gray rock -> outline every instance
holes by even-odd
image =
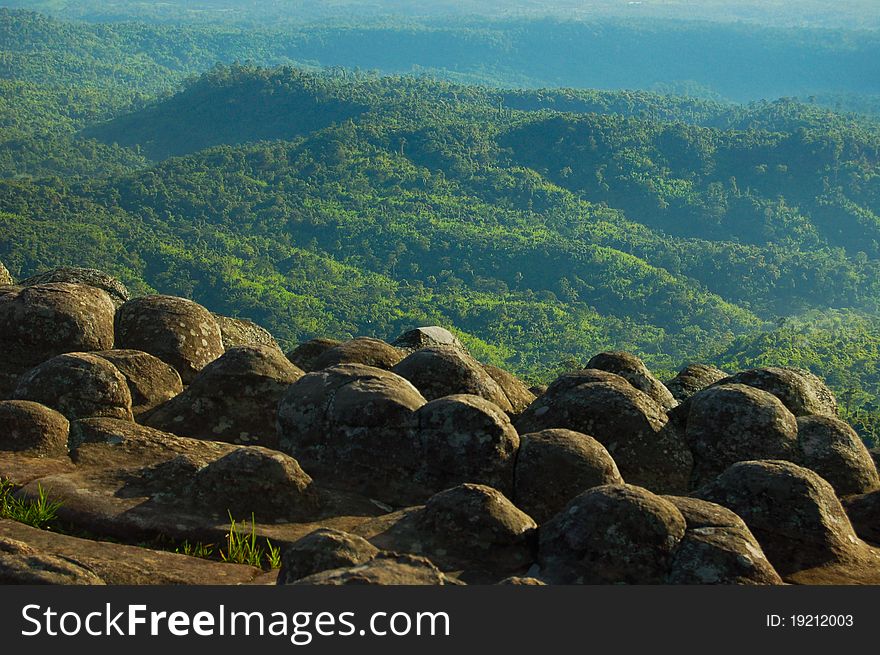
[[[880,479],[875,465],[864,443],[851,427],[841,420],[828,416],[801,416],[797,419],[798,433],[799,463],[817,473],[833,486],[838,496],[867,493],[880,488]]]
[[[278,585],[291,584],[305,577],[325,571],[356,566],[368,562],[378,555],[380,550],[361,537],[334,529],[320,528],[295,542],[284,551],[277,581]]]
[[[659,584],[665,581],[675,552],[686,531],[685,519],[675,505],[643,488],[630,485],[607,485],[591,489],[575,497],[559,514],[542,526],[540,533],[539,558],[542,579],[559,584]]]
[[[787,367],[767,367],[743,371],[723,380],[718,384],[745,384],[763,390],[776,396],[795,416],[816,415],[825,415],[834,417],[838,416],[838,404],[833,394],[819,378],[807,370]]]
[[[659,405],[666,410],[670,409],[678,404],[670,392],[649,370],[639,357],[625,352],[615,351],[600,353],[594,356],[586,365],[586,369],[595,369],[604,370],[621,376],[636,388],[650,397]]]
[[[463,349],[465,348],[458,339],[450,332],[444,328],[437,326],[431,326],[417,328],[406,332],[395,340],[392,345],[398,348],[411,351],[430,346],[445,346]]]
[[[68,283],[86,285],[102,290],[108,294],[115,306],[119,306],[130,299],[129,291],[118,279],[100,270],[88,268],[70,267],[59,267],[37,274],[19,282],[19,286],[26,287],[55,283]]]
[[[130,300],[120,307],[115,317],[116,348],[141,350],[152,354],[176,369],[184,384],[189,384],[205,366],[224,353],[220,327],[207,309],[190,300],[170,296],[152,295]]]
[[[614,461],[604,447],[590,436],[564,429],[550,429],[539,432],[522,435],[516,461],[514,502],[541,525],[560,511],[572,499],[587,489],[608,484],[622,484],[623,480]]]
[[[62,414],[41,404],[27,401],[0,401],[0,450],[20,453],[36,457],[66,457],[68,450],[69,422]]]
[[[297,367],[306,372],[313,372],[317,370],[315,363],[319,357],[329,350],[341,344],[341,342],[335,339],[317,338],[302,343],[285,356]]]
[[[419,451],[414,442],[415,411],[425,404],[425,399],[408,381],[388,371],[358,364],[346,364],[307,374],[289,387],[281,399],[278,410],[279,449],[291,454],[322,484],[360,493],[393,504],[411,504],[413,489],[412,474],[420,466]]]
[[[257,445],[278,449],[278,440],[276,421],[277,407],[282,396],[289,386],[303,376],[303,372],[292,364],[279,350],[266,346],[242,346],[232,348],[205,367],[182,393],[144,415],[141,421],[146,425],[182,436],[221,441],[246,445]]]
[[[722,506],[693,498],[667,496],[663,497],[676,506],[685,518],[687,530],[676,550],[671,562],[667,582],[671,584],[714,584],[769,585],[783,584],[781,578],[767,559],[760,545],[741,518]]]
[[[448,347],[429,346],[416,351],[406,357],[392,368],[393,372],[410,381],[428,401],[455,394],[469,394],[483,397],[507,412],[513,412],[511,404],[503,390],[478,361],[462,350]]]
[[[422,491],[409,497],[414,502],[420,502],[432,494],[466,482],[472,482],[490,486],[509,496],[513,495],[515,460],[520,443],[517,433],[506,414],[490,402],[477,396],[460,394],[433,400],[417,410],[415,416],[417,426],[412,442],[417,448],[413,458],[419,464],[411,477],[413,482],[422,486]]]
[[[214,318],[220,328],[222,342],[225,349],[241,346],[266,346],[280,351],[280,347],[275,339],[269,331],[250,320],[229,317],[213,313]]]
[[[510,404],[511,408],[510,414],[514,416],[521,414],[536,398],[536,395],[530,391],[522,381],[514,375],[504,370],[494,366],[484,364],[483,368],[490,376],[501,388]]]
[[[783,575],[830,562],[846,556],[851,551],[858,548],[860,543],[831,485],[812,471],[789,462],[766,460],[741,462],[731,466],[713,481],[695,493],[698,497],[727,507],[741,517],[758,540],[771,563]]]
[[[612,456],[625,480],[662,493],[680,493],[688,490],[694,460],[682,435],[668,425],[665,411],[649,397],[615,374],[597,370],[585,370],[561,376],[514,422],[518,432],[522,434],[553,428],[562,428],[590,435],[600,442]]]
[[[664,384],[678,403],[682,403],[701,390],[727,377],[727,373],[711,365],[692,363],[684,368],[671,380]]]
[[[132,413],[136,419],[146,412],[176,396],[183,391],[182,381],[176,370],[158,358],[143,351],[131,350],[109,350],[92,353],[111,363],[126,379],[132,399]]]
[[[125,377],[107,360],[89,353],[68,353],[53,358],[32,369],[20,377],[14,395],[15,399],[33,401],[55,409],[71,420],[90,417],[100,417],[133,420],[131,395]]]
[[[792,461],[797,460],[797,423],[795,418],[777,398],[769,393],[753,387],[740,384],[725,384],[707,388],[692,397],[686,432],[686,437],[695,458],[695,486],[705,483],[734,463],[754,459],[784,459]]]
[[[22,373],[59,354],[111,349],[114,340],[113,317],[115,308],[110,298],[104,291],[85,285],[60,283],[23,288],[19,287],[4,287],[0,295],[0,379],[5,388],[0,389],[0,398],[11,393]]]
[[[403,358],[402,351],[378,339],[367,337],[359,337],[342,343],[327,350],[315,359],[312,365],[315,371],[343,364],[359,364],[389,370]]]

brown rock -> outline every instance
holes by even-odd
[[[152,295],[130,300],[118,309],[115,320],[116,348],[141,350],[156,356],[176,369],[185,385],[190,383],[201,369],[224,353],[220,327],[207,309],[190,300],[170,296]]]
[[[535,385],[529,388],[529,391],[537,398],[543,395],[548,390],[548,385]]]
[[[14,396],[17,400],[30,400],[58,410],[70,420],[89,417],[101,417],[133,420],[131,395],[125,377],[107,360],[89,353],[69,353],[55,357],[32,369],[20,377]]]
[[[35,275],[19,282],[19,286],[26,287],[57,283],[68,283],[90,286],[105,291],[117,307],[131,298],[127,288],[116,278],[102,271],[96,269],[72,267],[59,267]]]
[[[769,585],[782,584],[782,580],[767,559],[757,541],[741,518],[722,506],[693,498],[667,496],[663,497],[676,506],[685,518],[687,530],[678,547],[672,560],[666,582],[672,584],[720,584]]]
[[[359,364],[389,370],[403,358],[403,352],[378,339],[367,337],[359,337],[342,343],[327,350],[315,359],[313,363],[314,370],[319,370],[343,364]]]
[[[369,541],[380,548],[426,556],[443,571],[460,571],[459,578],[472,582],[495,582],[510,575],[525,572],[534,561],[533,540],[536,524],[530,517],[517,508],[499,491],[483,485],[463,484],[432,496],[424,507],[418,507],[400,512],[398,520],[385,530],[368,537]]]
[[[857,559],[865,546],[857,537],[831,485],[813,472],[790,462],[766,460],[740,462],[730,467],[714,480],[696,493],[698,497],[728,507],[742,518],[758,540],[771,563],[783,576],[805,569],[852,558]]]
[[[425,347],[436,346],[452,347],[464,350],[464,347],[458,339],[450,332],[444,328],[437,326],[430,326],[417,328],[406,332],[395,340],[392,345],[403,350],[414,351]]]
[[[647,395],[663,408],[668,410],[677,405],[677,401],[666,387],[654,376],[640,359],[634,355],[625,352],[616,351],[596,354],[587,364],[586,369],[595,369],[604,370],[621,376],[636,388]]]
[[[62,414],[43,405],[27,401],[0,401],[0,450],[15,452],[36,457],[66,457],[68,449],[69,422]]]
[[[593,487],[609,484],[622,484],[623,480],[614,461],[604,447],[590,436],[564,429],[550,429],[522,436],[516,462],[514,502],[541,525],[560,511],[569,501],[582,492]]]
[[[880,489],[869,493],[845,497],[841,501],[843,506],[850,520],[853,527],[860,538],[875,545],[880,547]]]
[[[441,585],[458,584],[440,571],[427,559],[410,555],[402,555],[391,553],[382,553],[370,561],[356,566],[331,570],[308,576],[295,582],[298,585],[347,585],[351,584],[362,585]]]
[[[310,575],[330,570],[356,566],[370,561],[381,551],[361,537],[333,529],[322,528],[307,535],[294,543],[284,551],[281,568],[278,574],[277,585],[291,584]]]
[[[333,367],[306,375],[289,387],[281,399],[278,410],[279,443],[281,450],[292,454],[322,484],[360,493],[393,504],[407,504],[413,493],[412,474],[421,465],[413,431],[415,424],[414,412],[425,403],[425,399],[408,381],[388,371],[358,364],[348,364]]]
[[[763,390],[776,396],[795,416],[817,415],[838,416],[838,406],[833,394],[819,378],[807,370],[787,367],[767,367],[743,371],[721,381],[720,384],[743,384]]]
[[[60,283],[23,288],[6,286],[0,296],[0,373],[0,382],[6,386],[0,390],[0,397],[10,394],[22,373],[55,356],[63,353],[102,350],[112,348],[114,337],[113,322],[114,304],[106,293],[91,286]]]
[[[769,393],[753,387],[740,384],[725,384],[707,388],[691,397],[686,436],[695,458],[695,485],[704,484],[735,462],[756,459],[783,459],[794,461],[797,457],[797,423],[795,418],[778,399]]]
[[[175,553],[128,545],[80,538],[33,528],[16,522],[0,520],[0,544],[4,540],[19,540],[38,553],[48,553],[66,563],[73,569],[73,580],[82,579],[84,584],[140,585],[213,585],[252,584],[262,577],[263,571],[254,567],[206,560]],[[71,584],[71,578],[64,578],[57,580],[45,580],[50,583]],[[81,569],[87,572],[86,578],[78,578]]]
[[[429,400],[435,399],[455,394],[469,394],[483,397],[507,412],[513,412],[511,404],[502,388],[486,371],[479,362],[464,351],[456,348],[431,346],[415,351],[393,367],[392,371],[408,380]]]
[[[531,586],[546,586],[546,583],[536,578],[531,577],[511,576],[497,583],[499,585]]]
[[[701,390],[727,377],[727,373],[711,365],[692,363],[683,368],[674,378],[665,384],[667,388],[675,399],[680,403],[688,399]]]
[[[341,344],[341,342],[335,339],[317,338],[302,343],[286,355],[289,360],[297,367],[306,372],[312,372],[316,371],[315,364],[316,360],[327,351]]]
[[[16,283],[8,270],[2,262],[0,262],[0,286],[11,286]]]
[[[560,376],[519,418],[515,424],[519,433],[523,434],[551,428],[562,428],[590,435],[600,442],[612,456],[625,480],[644,486],[658,492],[679,493],[688,489],[693,463],[692,456],[682,436],[668,425],[665,411],[649,397],[615,374],[596,370],[586,370]]]
[[[675,505],[643,488],[630,485],[607,485],[588,490],[575,498],[557,515],[541,527],[539,551],[542,578],[552,583],[571,584],[659,584],[665,581],[675,552],[686,531],[685,519]]]
[[[103,585],[104,581],[91,570],[73,561],[36,549],[21,541],[0,536],[0,584],[43,585]]]
[[[537,397],[532,393],[521,380],[512,374],[497,367],[489,365],[484,365],[483,368],[490,376],[501,388],[511,406],[511,415],[517,415],[523,412]]]
[[[837,495],[863,494],[880,488],[880,479],[875,465],[865,445],[852,428],[841,420],[828,416],[801,416],[797,420],[798,431],[799,463],[817,473],[833,486]]]
[[[137,418],[151,409],[171,399],[183,391],[182,381],[176,370],[158,358],[143,351],[131,350],[109,350],[92,353],[110,362],[125,377],[132,399],[132,414]]]
[[[277,448],[278,444],[276,418],[279,401],[289,386],[303,376],[303,372],[292,364],[279,350],[266,346],[243,346],[232,348],[204,368],[183,392],[143,416],[141,421],[146,425],[182,436]]]
[[[513,496],[514,465],[519,443],[519,438],[507,415],[491,402],[477,396],[460,394],[437,399],[419,408],[415,414],[417,424],[415,437],[412,442],[416,449],[413,458],[419,464],[410,479],[424,489],[407,497],[412,502],[421,502],[432,494],[466,482],[472,482],[491,486],[508,495]]]
[[[275,339],[269,331],[250,320],[228,317],[214,313],[212,315],[220,328],[223,346],[227,350],[234,347],[243,346],[265,346],[281,351],[280,347]]]

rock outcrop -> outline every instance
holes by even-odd
[[[677,402],[681,403],[687,400],[699,391],[728,377],[727,373],[713,366],[704,364],[689,364],[670,380],[665,385]]]
[[[671,393],[649,370],[639,358],[629,353],[615,351],[600,353],[591,358],[585,368],[602,370],[619,375],[636,388],[647,395],[665,410],[670,409],[678,404]]]
[[[227,350],[239,346],[266,346],[281,351],[280,347],[275,339],[269,331],[250,320],[229,317],[214,313],[212,315],[220,328],[223,347]]]
[[[132,401],[132,413],[136,419],[146,412],[180,394],[183,390],[182,380],[176,370],[158,358],[143,351],[131,350],[109,350],[93,352],[93,354],[108,361],[123,375],[127,383]]]
[[[316,371],[343,364],[359,364],[389,370],[397,364],[404,356],[403,352],[381,340],[369,337],[359,337],[341,343],[325,350],[312,363],[312,369]]]
[[[96,269],[72,267],[58,267],[32,276],[19,282],[19,286],[28,287],[54,283],[69,283],[90,286],[105,291],[117,307],[129,300],[130,296],[128,289],[115,277]]]
[[[122,305],[115,316],[116,348],[140,350],[150,353],[176,369],[184,384],[189,384],[205,366],[224,353],[220,327],[209,311],[193,301],[164,295],[153,295],[133,299]]]

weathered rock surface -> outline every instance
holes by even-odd
[[[321,572],[296,581],[296,585],[347,585],[351,584],[362,585],[439,585],[460,584],[445,575],[426,558],[404,554],[382,553],[373,559],[360,565]]]
[[[312,364],[314,370],[319,370],[343,364],[359,364],[389,370],[403,358],[404,352],[378,339],[367,337],[358,337],[329,348],[314,360]]]
[[[636,388],[647,395],[663,408],[668,410],[677,405],[677,402],[671,393],[649,370],[639,357],[626,352],[614,351],[600,353],[591,358],[585,368],[603,370],[619,375]]]
[[[615,374],[603,371],[588,369],[560,376],[516,421],[516,429],[522,434],[553,428],[563,428],[589,435],[598,440],[612,456],[625,480],[657,492],[682,493],[688,489],[693,466],[693,458],[681,434],[668,425],[665,411],[649,397]]]
[[[506,397],[511,407],[511,415],[519,415],[536,399],[536,395],[529,390],[525,383],[514,375],[500,368],[489,365],[483,365],[484,369],[496,383],[500,386]]]
[[[92,571],[78,563],[35,548],[23,542],[0,535],[0,584],[43,585],[103,585],[104,581]]]
[[[462,484],[432,496],[423,507],[410,508],[365,524],[357,529],[374,545],[385,550],[413,553],[426,556],[442,570],[448,572],[456,571],[463,581],[485,583],[498,581],[513,574],[523,574],[534,561],[534,533],[536,525],[533,519],[517,508],[498,490],[483,485]]]
[[[539,551],[540,577],[552,583],[571,584],[660,584],[665,582],[676,550],[686,531],[685,519],[675,505],[643,488],[630,485],[607,485],[591,489],[577,496],[552,519],[541,527]]]
[[[13,540],[26,544],[28,549],[44,557],[48,554],[61,562],[58,571],[50,573],[41,559],[30,561],[17,557],[18,562],[25,565],[36,580],[25,583],[72,584],[152,585],[181,585],[251,584],[259,581],[263,574],[260,569],[249,566],[216,562],[148,548],[75,537],[37,529],[12,521],[0,520],[0,561],[3,560],[4,543]],[[0,572],[0,580],[5,576]],[[0,571],[4,568],[0,562]]]
[[[726,384],[710,387],[699,392],[690,399],[690,411],[687,423],[686,437],[695,458],[694,478],[696,486],[707,482],[736,462],[755,459],[784,459],[792,461],[797,460],[797,421],[789,410],[772,394],[753,387],[740,384]]]
[[[799,456],[798,463],[814,471],[831,484],[838,496],[861,494],[880,489],[880,478],[876,467],[865,445],[852,428],[841,420],[828,416],[801,416],[797,419]]]
[[[849,496],[840,500],[856,532],[860,538],[876,546],[880,546],[880,490],[876,490],[869,493]]]
[[[357,492],[394,504],[411,504],[413,493],[412,472],[418,468],[418,449],[413,445],[414,411],[425,404],[425,399],[408,381],[388,371],[358,364],[348,364],[333,367],[306,375],[289,387],[281,399],[278,410],[279,448],[293,455],[312,476],[326,484]]]
[[[728,377],[728,374],[714,366],[696,363],[687,365],[672,379],[664,384],[678,403],[682,403],[701,390]]]
[[[68,450],[69,421],[60,413],[39,403],[27,401],[0,401],[0,451],[14,452],[35,457],[66,457]]]
[[[741,462],[733,465],[695,494],[700,498],[725,506],[741,517],[759,542],[768,559],[787,581],[800,572],[845,563],[852,576],[871,583],[880,582],[880,554],[858,538],[831,485],[814,472],[787,461],[764,460]]]
[[[286,354],[287,358],[297,367],[306,372],[313,372],[317,370],[315,363],[319,357],[329,350],[341,344],[339,340],[323,338],[316,338],[300,344],[292,351]]]
[[[411,382],[428,401],[455,394],[469,394],[483,397],[507,412],[512,412],[513,408],[504,391],[478,361],[462,350],[448,347],[428,346],[412,353],[393,367],[392,371]]]
[[[833,394],[819,378],[807,370],[787,367],[765,367],[740,372],[720,382],[720,384],[744,384],[763,390],[776,396],[795,416],[817,415],[838,416],[838,406]]]
[[[68,267],[59,267],[35,275],[19,282],[18,286],[27,287],[56,283],[70,283],[90,286],[102,290],[108,294],[115,306],[119,306],[130,299],[129,291],[118,279],[100,270],[88,268]]]
[[[497,584],[502,585],[527,586],[546,586],[546,583],[536,578],[519,576],[511,576],[497,583]]]
[[[220,327],[208,310],[196,303],[186,299],[160,295],[152,295],[129,300],[118,309],[115,320],[116,348],[141,350],[156,356],[176,369],[184,384],[189,384],[205,366],[224,353]]]
[[[225,349],[241,346],[265,346],[281,351],[280,347],[274,337],[269,331],[250,320],[224,316],[213,312],[212,316],[220,327],[222,343]]]
[[[136,419],[146,412],[176,396],[183,391],[183,385],[179,375],[175,369],[151,354],[142,351],[120,350],[95,351],[93,354],[107,360],[123,375],[126,380],[132,400],[132,413]]]
[[[464,349],[464,347],[458,339],[451,332],[444,328],[437,326],[429,326],[416,328],[405,333],[396,339],[391,345],[403,350],[414,351],[425,347],[434,346],[443,346]]]
[[[0,382],[5,387],[0,390],[0,397],[8,396],[14,388],[20,374],[61,353],[103,350],[113,347],[114,337],[113,319],[115,308],[110,298],[104,291],[85,285],[60,283],[28,287],[5,287],[0,296]]]
[[[673,556],[667,580],[669,584],[716,584],[771,585],[782,584],[782,579],[767,559],[761,547],[742,519],[731,511],[719,505],[694,498],[667,496],[663,497],[677,507],[686,521],[686,532]]]
[[[289,386],[305,374],[294,365],[277,349],[266,346],[241,346],[229,349],[223,355],[206,366],[183,392],[144,415],[141,421],[146,425],[182,436],[274,448],[278,447],[276,416],[279,401]]]
[[[362,537],[338,530],[321,528],[294,542],[283,553],[281,566],[276,582],[279,585],[291,584],[310,575],[330,570],[355,566],[366,563],[378,555],[380,551]]]
[[[4,264],[0,261],[0,286],[10,286],[15,284],[14,279]]]
[[[34,401],[55,409],[71,420],[90,417],[101,417],[133,420],[131,394],[125,377],[107,360],[89,353],[68,353],[53,358],[37,366],[21,376],[13,395],[15,399]]]
[[[564,429],[550,429],[520,436],[520,448],[517,456],[513,499],[515,504],[541,524],[553,517],[572,499],[587,489],[608,484],[622,484],[623,480],[612,457],[602,445],[590,436]]]
[[[492,403],[479,396],[460,394],[437,399],[416,410],[413,437],[410,442],[415,448],[411,459],[418,464],[411,474],[411,480],[423,489],[411,498],[418,502],[436,492],[466,482],[475,482],[493,487],[509,496],[513,496],[515,458],[520,444],[519,436],[505,413]]]

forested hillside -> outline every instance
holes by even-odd
[[[475,355],[539,382],[608,348],[636,351],[663,374],[697,359],[733,368],[772,363],[803,365],[830,379],[850,419],[867,439],[877,436],[880,269],[880,125],[873,119],[787,99],[738,104],[635,90],[509,89],[430,78],[292,66],[220,65],[213,62],[255,57],[264,62],[301,61],[296,49],[282,52],[266,32],[264,46],[235,27],[80,25],[0,9],[0,259],[17,278],[60,264],[94,265],[120,277],[135,292],[157,291],[188,296],[226,314],[249,317],[269,328],[287,347],[314,336],[393,336],[420,323],[454,326]],[[848,57],[876,44],[865,35],[853,37]],[[450,28],[448,33],[465,40],[477,37]]]

